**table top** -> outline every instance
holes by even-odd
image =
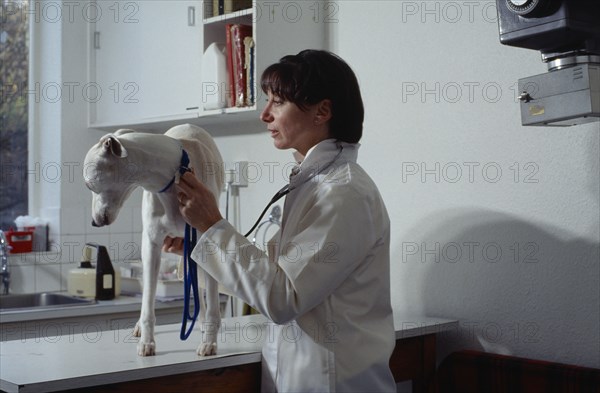
[[[195,353],[201,337],[199,326],[194,329],[187,341],[179,340],[180,323],[155,327],[155,337],[158,352],[153,357],[138,357],[136,347],[138,338],[132,336],[131,329],[104,331],[91,331],[44,338],[37,337],[25,340],[17,340],[0,343],[0,389],[9,392],[37,392],[70,389],[171,375],[260,362],[262,345],[267,335],[266,328],[268,321],[262,314],[223,319],[218,339],[218,356],[200,357]],[[395,315],[396,337],[400,339],[450,330],[457,327],[458,322],[454,320],[424,317],[410,317]]]
[[[422,336],[428,334],[435,334],[448,331],[455,330],[458,328],[458,321],[450,319],[433,317],[428,317],[416,315],[406,315],[394,313],[394,324],[396,335],[396,339],[409,338],[409,337]]]

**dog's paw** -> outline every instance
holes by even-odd
[[[140,324],[141,323],[137,322],[134,328],[132,333],[133,337],[141,337],[141,329]]]
[[[141,356],[154,356],[155,354],[155,342],[153,341],[146,343],[140,341],[137,346],[138,355]]]
[[[217,346],[216,342],[210,342],[208,343],[204,343],[200,344],[197,350],[197,354],[200,356],[207,356],[216,355],[217,353]]]

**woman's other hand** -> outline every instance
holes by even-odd
[[[162,250],[166,252],[172,253],[180,255],[183,255],[184,245],[183,247],[184,241],[184,239],[180,237],[173,237],[167,236],[164,241],[163,244]]]

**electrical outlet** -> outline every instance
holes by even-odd
[[[239,161],[234,163],[234,172],[232,181],[231,185],[238,187],[248,187],[248,161]]]

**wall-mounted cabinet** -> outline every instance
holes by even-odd
[[[252,7],[213,17],[213,1],[185,0],[171,0],[103,1],[91,0],[89,4],[90,26],[90,45],[88,94],[90,127],[111,130],[128,127],[139,129],[163,131],[172,125],[189,122],[201,125],[210,125],[213,130],[223,129],[249,121],[258,121],[258,113],[264,105],[265,98],[257,84],[263,70],[284,55],[295,53],[306,48],[323,48],[325,43],[325,26],[333,20],[323,17],[331,8],[332,3],[321,1],[274,1],[253,0]],[[210,95],[227,94],[220,85],[215,92],[215,80],[207,80],[203,72],[203,55],[211,43],[226,44],[226,27],[233,24],[250,25],[254,44],[251,65],[251,87],[255,93],[254,102],[246,102],[241,106],[206,109],[205,104]]]

